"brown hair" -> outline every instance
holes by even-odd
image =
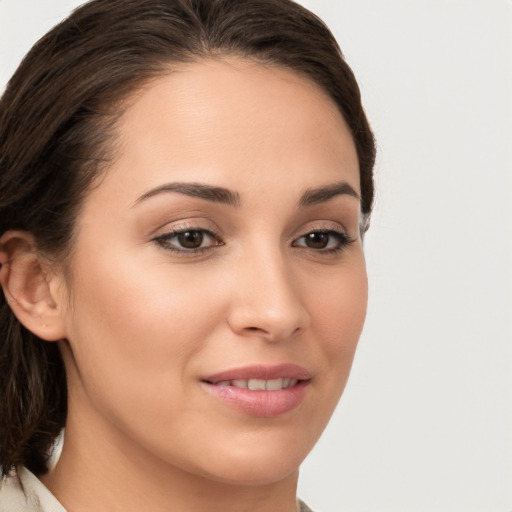
[[[321,86],[336,102],[352,133],[359,159],[363,214],[370,214],[374,194],[372,174],[375,152],[373,136],[362,107],[359,88],[330,31],[315,15],[289,0],[96,0],[76,10],[39,41],[27,55],[10,81],[0,101],[0,235],[11,229],[26,230],[34,235],[38,249],[47,254],[64,256],[72,244],[73,226],[83,200],[93,181],[112,157],[110,144],[123,99],[150,78],[165,74],[173,63],[231,55],[237,55],[288,68],[306,76]],[[24,465],[37,474],[46,471],[49,450],[66,420],[67,398],[65,372],[57,344],[44,342],[23,327],[8,307],[4,295],[0,292],[0,463],[4,474],[14,465]]]

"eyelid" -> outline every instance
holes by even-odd
[[[316,221],[307,223],[297,231],[292,240],[299,238],[308,234],[312,232],[324,232],[331,231],[339,233],[346,236],[346,237],[351,238],[349,234],[349,230],[344,227],[341,223],[333,221]]]
[[[189,230],[208,231],[217,235],[219,231],[218,227],[210,219],[202,217],[192,217],[187,219],[180,219],[162,224],[151,233],[150,238],[153,239],[171,232],[177,232]]]
[[[357,241],[357,237],[354,237],[349,234],[347,229],[338,222],[328,221],[319,221],[306,224],[292,240],[291,245],[302,250],[312,251],[314,253],[321,255],[332,255],[341,252],[349,246]],[[329,234],[337,239],[336,247],[324,248],[315,248],[309,247],[305,244],[300,244],[297,242],[312,233],[324,233]]]
[[[302,239],[308,235],[317,233],[328,234],[332,234],[338,237],[338,238],[352,242],[355,241],[349,235],[344,232],[340,230],[330,229],[314,229],[308,231],[302,235],[294,239],[294,242],[298,240]]]
[[[197,221],[192,219],[174,224],[167,224],[157,230],[151,237],[151,241],[160,245],[163,249],[180,256],[196,256],[214,248],[224,245],[216,229],[212,229],[204,226],[205,223],[212,224],[204,219]],[[187,232],[200,232],[210,237],[213,243],[205,247],[191,248],[187,248],[172,244],[170,241],[174,238]]]
[[[351,244],[355,242],[355,240],[344,233],[340,231],[330,229],[326,230],[322,229],[323,230],[313,230],[295,239],[292,243],[295,247],[302,247],[321,252],[328,252],[332,250],[338,250]],[[337,240],[339,246],[335,248],[321,248],[315,249],[306,245],[308,244],[299,244],[298,241],[304,239],[310,234],[319,234],[317,233],[326,234],[330,235]]]

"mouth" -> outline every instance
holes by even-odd
[[[246,414],[261,417],[275,417],[292,411],[300,406],[306,395],[308,386],[311,380],[311,376],[307,370],[297,365],[287,364],[286,365],[270,366],[256,365],[229,370],[201,379],[204,389],[210,394],[221,400],[225,404]]]
[[[230,369],[211,375],[204,377],[202,380],[214,385],[230,385],[246,389],[262,390],[267,389],[267,385],[271,386],[278,386],[278,389],[290,387],[292,382],[294,386],[298,381],[311,379],[311,374],[304,367],[294,364],[281,364],[279,365],[251,365]]]
[[[267,380],[254,378],[248,379],[240,379],[219,381],[215,383],[206,381],[210,384],[227,387],[229,386],[241,389],[248,389],[252,391],[277,391],[295,386],[299,381],[298,379],[283,377],[280,378]]]

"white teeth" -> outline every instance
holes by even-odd
[[[275,379],[266,381],[265,389],[268,390],[280,390],[284,387],[282,378],[277,378],[279,379]]]
[[[265,390],[266,388],[266,381],[262,379],[249,379],[248,382],[248,389],[253,390]]]
[[[261,390],[276,391],[295,386],[298,381],[297,379],[285,378],[278,378],[269,380],[259,379],[250,379],[246,380],[242,379],[238,379],[231,381],[220,381],[215,384],[219,386],[232,386],[237,388],[253,390]]]

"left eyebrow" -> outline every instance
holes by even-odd
[[[309,206],[328,201],[339,195],[346,195],[354,197],[360,201],[360,196],[351,185],[344,181],[312,189],[306,190],[299,200],[299,206],[302,207]]]
[[[218,187],[199,183],[168,183],[151,190],[145,193],[135,201],[134,206],[143,201],[162,193],[174,192],[188,196],[195,197],[235,207],[240,206],[240,198],[238,193],[232,191],[222,187]]]

